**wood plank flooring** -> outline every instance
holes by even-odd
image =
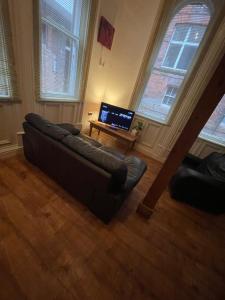
[[[151,159],[146,158],[149,168],[146,174],[129,198],[122,210],[114,220],[109,225],[105,225],[94,216],[80,203],[69,195],[59,186],[38,169],[27,162],[21,154],[13,157],[0,161],[0,300],[35,299],[57,299],[61,300],[78,299],[98,299],[102,300],[115,299],[164,299],[211,299],[225,299],[225,216],[212,216],[170,199],[167,190],[162,196],[155,212],[149,221],[144,221],[134,210],[159,170],[160,164]]]

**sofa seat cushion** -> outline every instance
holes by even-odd
[[[78,135],[80,132],[81,131],[72,124],[68,123],[61,123],[56,125],[58,125],[58,126],[68,131],[73,135]]]
[[[125,157],[125,155],[110,147],[105,146],[101,146],[100,149],[107,152],[108,153],[109,153],[115,157],[121,160],[123,160]]]
[[[125,183],[124,188],[125,191],[129,191],[133,189],[134,187],[139,181],[143,175],[147,168],[147,166],[145,162],[139,158],[134,156],[129,156],[125,157],[123,161],[124,161],[127,167],[128,171],[127,178]]]
[[[79,136],[81,138],[85,141],[98,148],[102,146],[102,144],[96,140],[84,134],[80,133]]]
[[[127,174],[127,167],[125,163],[112,155],[104,151],[99,148],[97,148],[78,136],[68,135],[62,141],[63,144],[67,146],[74,151],[78,153],[87,159],[105,170],[111,174],[113,178],[114,183],[119,184],[120,186],[125,182]]]
[[[67,136],[70,135],[70,132],[54,124],[38,115],[33,113],[30,113],[25,116],[26,121],[39,130],[43,133],[47,135],[56,140],[60,141]]]

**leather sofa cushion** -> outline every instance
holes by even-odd
[[[80,132],[81,131],[72,124],[68,123],[61,123],[56,125],[58,125],[58,126],[68,131],[73,135],[78,135]]]
[[[218,180],[225,182],[225,154],[214,152],[215,153],[211,153],[210,155],[203,159],[197,168],[197,172],[198,171],[203,174],[210,176]]]
[[[134,187],[139,181],[143,175],[147,168],[147,166],[145,162],[139,158],[134,156],[127,156],[123,160],[127,167],[128,171],[128,172],[124,188],[127,191],[129,191],[134,188]]]
[[[124,183],[126,179],[127,173],[127,168],[125,163],[106,152],[92,145],[78,136],[68,135],[62,141],[63,145],[64,144],[87,159],[105,170],[111,174],[113,178],[114,182],[118,183],[120,185]]]
[[[101,146],[100,149],[109,153],[115,157],[121,160],[123,160],[125,157],[125,155],[110,147],[105,146]]]
[[[38,115],[33,113],[30,113],[25,116],[26,121],[39,130],[43,133],[47,135],[56,140],[60,141],[67,136],[71,134],[70,133],[69,131],[54,124]]]
[[[79,136],[81,138],[85,141],[94,146],[98,148],[102,146],[103,145],[99,142],[88,136],[84,134],[80,133]]]

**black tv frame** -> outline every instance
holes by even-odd
[[[113,105],[105,102],[101,102],[101,104],[98,117],[98,121],[107,125],[111,128],[115,130],[120,129],[120,130],[129,131],[135,115],[135,112],[129,109],[125,109],[125,108]],[[130,125],[128,129],[121,128],[116,126],[114,126],[110,123],[104,122],[100,119],[101,111],[102,111],[102,107],[103,105],[107,105],[108,106],[116,109],[119,110],[123,111],[125,113],[132,112],[133,114],[132,119],[131,117]]]

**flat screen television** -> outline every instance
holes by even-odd
[[[101,105],[98,120],[99,121],[103,123],[107,124],[114,128],[117,128],[129,131],[135,112],[130,110],[119,107],[109,104],[102,102]]]

